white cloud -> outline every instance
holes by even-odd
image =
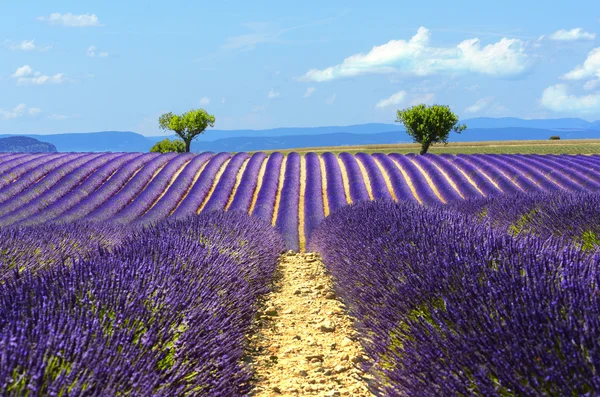
[[[30,75],[33,73],[33,69],[28,65],[24,65],[24,66],[17,68],[16,72],[10,77],[17,78],[18,78]]]
[[[99,22],[98,17],[94,14],[87,14],[75,15],[71,13],[62,14],[60,13],[52,13],[47,17],[38,17],[37,20],[47,22],[52,25],[60,25],[72,27],[87,27],[102,26]]]
[[[600,78],[592,80],[590,80],[585,83],[583,87],[586,90],[591,90],[597,87],[598,86],[600,86]]]
[[[30,108],[28,109],[28,113],[30,116],[34,116],[38,115],[41,111],[41,109],[39,108]]]
[[[409,104],[412,106],[423,104],[429,105],[433,104],[433,101],[435,97],[435,94],[431,93],[426,93],[428,94],[421,95],[413,98]]]
[[[395,93],[389,97],[385,99],[380,100],[376,105],[377,108],[384,108],[389,106],[396,105],[400,104],[404,100],[406,96],[406,92],[404,91],[400,91]]]
[[[316,88],[314,87],[308,87],[305,92],[304,95],[305,98],[310,97],[316,90]]]
[[[276,98],[280,96],[280,93],[275,91],[272,89],[268,92],[267,98],[270,99]]]
[[[5,120],[13,119],[22,117],[26,115],[33,117],[37,115],[42,111],[38,108],[29,108],[24,104],[22,103],[10,110],[6,110],[0,109],[0,116]]]
[[[15,51],[30,51],[35,49],[35,45],[34,40],[24,40],[20,42],[14,42],[9,40],[5,40],[5,44],[10,50]]]
[[[600,78],[600,46],[590,51],[583,65],[579,65],[569,72],[562,76],[564,79],[573,80],[577,80],[590,77],[596,76]]]
[[[423,76],[443,72],[473,72],[495,76],[505,76],[521,74],[527,70],[531,64],[531,58],[525,51],[525,43],[518,39],[511,39],[503,38],[499,41],[481,48],[480,42],[478,38],[463,41],[455,47],[442,48],[429,46],[430,33],[428,29],[420,27],[417,32],[409,41],[401,40],[392,40],[385,44],[379,46],[375,46],[366,54],[361,53],[353,55],[347,58],[340,64],[322,69],[311,69],[297,80],[321,82],[346,77],[372,73],[384,73],[403,72],[419,76]]]
[[[331,97],[326,98],[325,102],[328,106],[329,105],[333,104],[336,98],[336,94],[335,93],[330,96]]]
[[[559,30],[549,36],[550,40],[563,41],[590,40],[592,40],[597,36],[593,33],[584,32],[582,28],[576,28],[569,30]]]
[[[70,117],[62,114],[56,114],[56,113],[48,116],[48,119],[55,120],[59,120],[59,121],[68,119]]]
[[[209,105],[210,103],[210,98],[206,97],[202,97],[199,102],[200,105],[202,106]]]
[[[505,115],[509,113],[509,109],[495,101],[493,96],[489,96],[487,97],[481,98],[472,105],[464,109],[464,113],[482,113],[490,115]]]
[[[586,113],[600,111],[600,92],[593,94],[582,96],[568,95],[566,84],[558,84],[547,88],[543,92],[541,102],[543,106],[554,111],[562,111]]]
[[[106,57],[108,56],[108,52],[97,52],[97,47],[93,46],[90,46],[86,51],[86,55],[89,57]]]
[[[11,77],[17,79],[17,84],[20,85],[42,85],[48,83],[52,83],[57,84],[66,81],[64,77],[64,73],[58,73],[51,76],[47,75],[43,75],[39,72],[34,72],[32,68],[28,64],[18,68],[15,72]]]
[[[226,98],[223,97],[221,100],[221,102],[223,105],[226,101]]]
[[[466,113],[476,113],[488,107],[492,103],[493,97],[489,96],[491,97],[482,98],[478,100],[472,105],[468,107],[463,111]]]

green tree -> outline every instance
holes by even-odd
[[[465,124],[457,125],[458,117],[452,112],[448,106],[440,105],[433,105],[430,107],[424,104],[420,104],[407,109],[397,111],[397,117],[396,122],[402,122],[404,125],[408,134],[412,137],[414,141],[421,144],[421,155],[425,154],[432,143],[442,143],[446,144],[451,130],[459,133],[467,128]]]
[[[191,110],[181,115],[175,115],[171,112],[164,114],[159,117],[159,125],[161,129],[174,131],[185,143],[185,152],[189,152],[190,150],[192,140],[204,132],[208,126],[213,127],[215,122],[215,118],[214,115],[209,114],[203,109],[198,109],[196,110]]]
[[[167,138],[152,146],[149,152],[156,152],[163,153],[174,152],[181,153],[185,152],[186,148],[185,143],[181,140],[174,140],[172,141]]]

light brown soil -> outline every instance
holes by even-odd
[[[266,295],[252,334],[248,336],[250,343],[247,360],[255,372],[253,397],[309,395],[328,396],[372,396],[366,386],[365,377],[358,364],[367,358],[356,338],[351,319],[347,314],[343,305],[337,300],[333,291],[331,279],[317,255],[312,253],[301,254],[290,251],[280,257],[273,290]]]

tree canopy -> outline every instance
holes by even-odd
[[[185,144],[185,152],[189,152],[190,150],[192,140],[204,132],[208,126],[213,127],[215,122],[215,118],[213,114],[209,114],[203,109],[193,109],[181,115],[176,115],[170,112],[162,115],[159,118],[159,125],[162,130],[172,130],[182,139]]]
[[[152,146],[149,152],[155,152],[164,153],[173,152],[182,153],[186,151],[186,147],[185,143],[181,140],[177,139],[172,141],[167,138]]]
[[[465,124],[457,125],[458,117],[450,110],[449,106],[441,105],[433,105],[429,107],[424,104],[420,104],[404,110],[398,110],[396,122],[402,122],[404,125],[408,134],[412,137],[414,141],[421,144],[421,155],[426,153],[432,143],[442,143],[447,144],[450,131],[461,132],[467,128]]]

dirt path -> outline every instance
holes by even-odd
[[[358,364],[362,360],[366,359],[352,329],[352,320],[346,313],[342,304],[335,298],[330,277],[325,272],[324,265],[314,253],[300,254],[291,251],[281,256],[276,274],[274,290],[265,297],[263,308],[257,317],[254,334],[249,336],[250,342],[248,357],[255,371],[254,396],[262,397],[287,395],[352,396],[373,396],[368,391]]]

